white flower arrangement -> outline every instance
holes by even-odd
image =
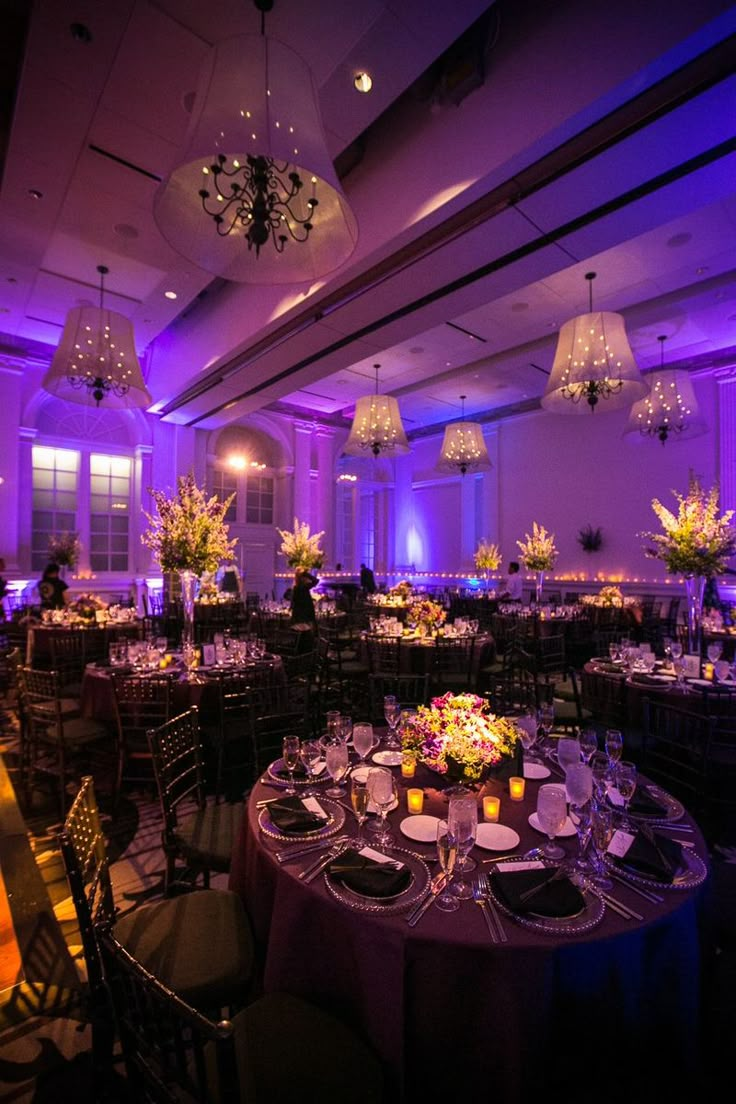
[[[319,541],[324,535],[324,530],[310,536],[310,526],[306,523],[300,523],[298,518],[294,518],[294,528],[292,532],[276,529],[282,539],[280,550],[291,567],[301,567],[307,570],[314,568],[318,569],[322,567],[324,560],[324,552],[319,545]]]

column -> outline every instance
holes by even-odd
[[[293,519],[297,518],[302,522],[312,523],[310,495],[311,496],[310,474],[311,470],[311,442],[313,427],[312,423],[294,422],[294,466],[293,489],[293,504],[292,517],[288,528],[292,529]]]
[[[472,571],[476,539],[475,526],[476,516],[476,478],[471,472],[461,476],[460,497],[461,506],[460,513],[461,536],[460,543],[460,565],[448,565],[449,570]]]
[[[316,492],[315,531],[324,530],[324,535],[321,544],[325,552],[326,563],[335,564],[335,504],[334,441],[335,431],[330,427],[318,425],[315,427],[317,454],[317,479]]]
[[[390,566],[399,573],[407,572],[410,562],[408,547],[408,537],[410,528],[413,522],[412,459],[411,454],[396,456],[394,463],[395,482],[394,489],[394,535],[393,562]]]
[[[37,434],[37,430],[20,426],[17,430],[19,443],[18,448],[17,508],[16,517],[18,540],[17,546],[18,550],[17,561],[20,569],[25,572],[31,571],[32,500],[33,502],[32,450]]]
[[[0,548],[0,555],[4,558],[7,571],[17,571],[19,567],[19,507],[21,503],[30,520],[30,497],[20,497],[19,476],[20,450],[11,446],[18,430],[21,411],[21,391],[23,376],[23,367],[19,361],[2,358],[0,362],[0,377],[2,381],[3,402],[0,406],[0,438],[5,444],[0,462]]]
[[[130,511],[129,548],[130,552],[129,567],[134,574],[144,574],[152,569],[152,553],[141,541],[141,535],[148,527],[148,521],[143,515],[144,510],[150,514],[153,508],[149,490],[152,486],[153,446],[137,445],[135,453]]]
[[[718,386],[719,435],[719,464],[720,500],[721,510],[736,509],[736,369],[730,368],[715,373]]]

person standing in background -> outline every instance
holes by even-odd
[[[360,564],[360,583],[361,587],[366,594],[373,594],[376,592],[377,588],[373,571],[363,563]]]

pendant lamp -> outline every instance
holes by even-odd
[[[359,456],[364,455],[369,451],[376,457],[382,454],[396,455],[409,453],[410,449],[402,423],[397,400],[391,396],[378,394],[378,374],[380,365],[376,363],[374,367],[376,374],[376,390],[373,395],[363,396],[357,400],[353,421],[349,437],[344,449],[344,454]]]
[[[650,393],[632,406],[625,433],[627,439],[645,438],[656,439],[664,445],[670,438],[689,439],[706,433],[707,427],[700,414],[691,379],[687,371],[664,368],[664,344],[667,335],[660,335],[657,339],[660,343],[660,369],[646,377],[651,388]]]
[[[469,471],[489,470],[492,466],[480,423],[465,422],[464,405],[466,396],[461,395],[462,410],[461,421],[449,424],[445,429],[443,442],[436,470],[448,472],[459,472],[463,476]]]

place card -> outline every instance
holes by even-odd
[[[499,872],[515,872],[531,870],[546,869],[545,864],[541,861],[535,860],[520,862],[506,862],[496,864],[495,869]]]
[[[326,759],[317,759],[312,765],[311,772],[314,777],[316,777],[323,773],[326,767]]]
[[[613,835],[606,852],[617,858],[624,858],[635,839],[635,835],[629,832],[619,829]]]
[[[618,808],[622,808],[626,805],[624,799],[621,795],[616,787],[610,784],[607,788],[607,798],[611,804]]]
[[[402,869],[404,864],[398,860],[392,858],[374,850],[369,847],[364,847],[359,852],[360,855],[375,862],[383,864],[389,864],[393,866],[397,869]]]
[[[682,658],[684,676],[687,678],[699,678],[700,674],[700,665],[701,661],[699,655],[685,654]]]
[[[328,815],[324,810],[317,799],[313,797],[306,797],[301,800],[301,802],[305,809],[317,816],[325,820],[329,819]]]
[[[202,661],[204,666],[211,666],[215,665],[216,659],[216,652],[214,644],[202,644]]]

